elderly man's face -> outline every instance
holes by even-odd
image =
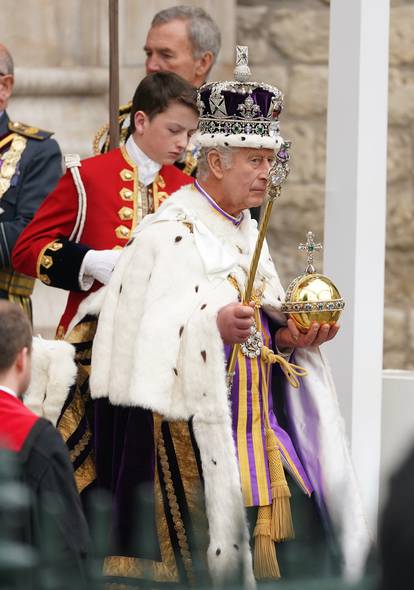
[[[13,75],[8,74],[4,74],[0,72],[0,112],[6,109],[10,98],[12,94],[14,81]]]
[[[240,148],[233,153],[231,168],[223,170],[223,175],[221,180],[222,196],[223,200],[221,203],[222,208],[231,214],[238,215],[243,209],[260,206],[264,200],[269,169],[274,159],[274,151],[270,149],[260,149]]]
[[[146,74],[162,71],[174,72],[195,86],[199,86],[204,82],[203,59],[194,59],[192,46],[188,37],[187,22],[181,19],[176,19],[164,24],[158,25],[153,27],[149,30],[144,48],[146,55]]]

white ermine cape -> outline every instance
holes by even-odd
[[[179,190],[163,204],[156,214],[147,216],[135,231],[134,241],[124,249],[108,286],[80,307],[79,316],[101,308],[92,357],[91,391],[94,398],[109,397],[112,404],[138,406],[153,410],[172,420],[193,418],[194,431],[202,461],[210,539],[208,562],[214,582],[222,585],[243,569],[246,588],[254,586],[251,556],[237,461],[232,434],[230,410],[227,395],[224,349],[216,324],[217,311],[225,305],[237,300],[237,291],[228,279],[230,274],[243,290],[257,235],[257,228],[248,211],[238,228],[218,213],[191,185]],[[292,433],[300,455],[321,503],[327,510],[340,538],[347,577],[356,578],[360,575],[369,541],[366,525],[345,439],[343,425],[329,369],[319,351],[297,350],[294,361],[308,368],[309,376],[305,378],[301,389],[287,392],[296,432]],[[280,322],[285,322],[279,311],[284,293],[265,243],[262,253],[255,285],[260,288],[265,283],[263,306],[267,314]],[[311,413],[312,435],[307,421]]]

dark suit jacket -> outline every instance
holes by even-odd
[[[44,132],[37,133],[38,139],[27,137],[27,144],[21,156],[10,186],[0,199],[0,229],[0,269],[11,268],[11,251],[19,235],[32,218],[44,199],[55,187],[62,174],[62,156],[57,142],[50,137],[52,133]],[[0,118],[0,138],[5,137],[8,132],[9,118],[5,111]]]
[[[67,448],[60,434],[46,419],[36,417],[20,400],[0,389],[0,448],[10,452],[14,458],[20,476],[20,481],[26,485],[31,497],[31,507],[27,516],[23,521],[18,536],[19,541],[33,546],[43,557],[45,548],[62,570],[82,580],[84,576],[84,562],[89,543],[88,529],[75,483],[73,471]]]

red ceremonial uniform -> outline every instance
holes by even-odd
[[[46,199],[31,222],[22,233],[13,251],[13,266],[22,273],[39,278],[44,283],[70,291],[67,305],[59,326],[58,335],[62,336],[81,302],[89,292],[81,291],[79,284],[79,273],[83,258],[89,249],[99,250],[121,248],[125,246],[134,228],[146,213],[154,212],[165,199],[183,185],[191,183],[193,179],[172,165],[162,166],[151,187],[144,187],[139,181],[138,170],[125,148],[121,147],[105,154],[82,160],[79,170],[86,195],[86,212],[83,229],[77,244],[69,239],[77,222],[79,211],[79,193],[69,169],[55,189]],[[99,288],[100,284],[96,280],[91,290]]]
[[[10,394],[2,391],[0,387],[0,447],[6,448],[13,452],[20,452],[29,434],[38,418],[34,413],[24,406],[22,402]]]

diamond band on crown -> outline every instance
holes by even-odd
[[[244,121],[237,119],[232,119],[218,120],[210,118],[206,118],[200,121],[199,129],[201,133],[210,133],[215,134],[219,133],[224,135],[229,134],[253,134],[255,135],[275,137],[279,134],[279,127],[277,123],[264,121]]]

